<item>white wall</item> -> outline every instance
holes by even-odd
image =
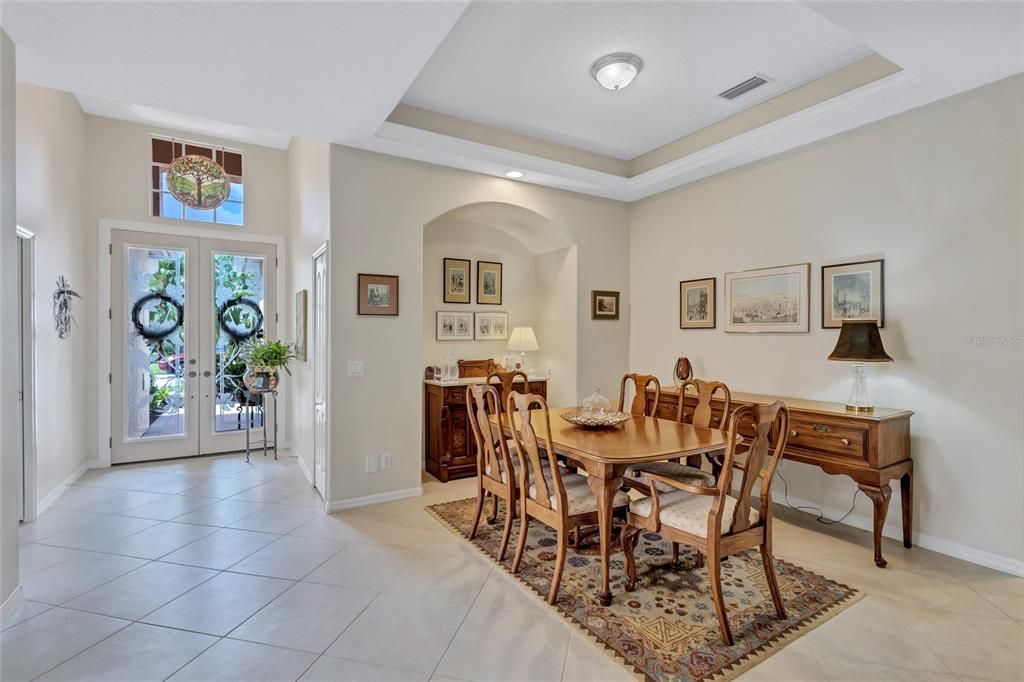
[[[576,386],[615,386],[626,367],[628,340],[628,309],[617,325],[589,320],[589,293],[590,289],[628,290],[628,244],[626,207],[620,203],[334,146],[332,150],[332,385],[332,499],[334,503],[374,494],[419,488],[422,432],[423,226],[456,207],[483,202],[503,202],[534,211],[561,228],[577,249],[579,266],[576,305],[573,311],[579,325],[579,352]],[[396,317],[356,316],[357,276],[359,272],[400,275],[400,315]],[[366,455],[390,452],[395,460],[391,471],[363,474]],[[346,361],[361,360],[366,364],[364,377],[346,376]]]
[[[57,277],[63,275],[75,290],[88,289],[95,274],[95,250],[88,248],[90,227],[85,218],[86,117],[72,94],[18,82],[17,110],[18,178],[18,224],[35,233],[35,279],[37,450],[36,500],[42,501],[96,457],[96,441],[86,406],[95,402],[95,389],[87,370],[95,365],[95,338],[87,333],[86,320],[94,315],[95,306],[89,299],[72,303],[77,323],[68,339],[59,339],[54,328],[51,297]]]
[[[1022,275],[1022,232],[1024,228],[1024,77],[1019,76],[637,203],[631,207],[631,368],[655,371],[666,381],[675,356],[689,355],[699,376],[724,380],[735,390],[844,401],[850,386],[849,365],[826,361],[838,332],[820,329],[820,265],[878,256],[885,257],[885,346],[896,362],[868,368],[875,404],[915,410],[911,425],[915,471],[915,524],[920,544],[1012,570],[1024,571],[1024,414],[1021,391],[1024,374]],[[724,334],[724,301],[718,304],[718,330],[678,330],[678,281],[717,275],[721,300],[723,272],[811,261],[811,332],[807,334]],[[846,510],[856,487],[849,479],[827,476],[814,467],[785,463],[790,494],[833,511]],[[854,523],[869,528],[870,503],[860,496]],[[1012,342],[984,348],[972,347],[974,337],[1005,337]],[[895,536],[900,504],[896,490],[890,508],[890,532]]]
[[[0,341],[8,350],[17,343],[17,322],[16,209],[16,176],[15,133],[16,103],[15,46],[4,31],[0,28]],[[0,404],[0,604],[4,603],[19,586],[18,511],[17,506],[19,482],[18,478],[17,421],[13,391],[4,391]],[[0,384],[7,387],[15,385],[16,353],[8,352],[0,356]]]
[[[571,324],[578,318],[578,275],[577,246],[571,246],[541,254],[536,259],[537,290],[548,294],[538,297],[538,317],[536,330],[539,345],[543,351],[540,361],[536,366],[541,374],[549,374],[560,379],[549,382],[547,396],[550,405],[562,406],[575,404],[580,398],[590,394],[584,385],[582,393],[578,386],[578,342],[579,332],[577,324]],[[609,396],[618,387],[609,385],[604,388]],[[620,322],[607,322],[616,327]]]
[[[293,363],[291,377],[285,378],[290,388],[290,439],[293,453],[301,458],[308,473],[313,473],[313,429],[311,408],[313,401],[312,348],[312,300],[313,280],[312,255],[330,236],[330,149],[328,144],[297,138],[293,138],[288,151],[288,163],[290,194],[289,204],[288,265],[288,296],[294,306],[294,294],[301,289],[307,289],[307,361]],[[294,314],[282,319],[281,336],[291,342],[295,341]]]

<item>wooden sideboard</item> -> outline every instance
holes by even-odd
[[[466,386],[475,383],[482,383],[486,380],[480,376],[445,382],[430,380],[424,381],[425,436],[424,441],[426,470],[442,482],[477,475],[477,451],[467,416],[466,399]],[[530,377],[528,390],[547,398],[547,379]],[[501,393],[501,387],[495,382],[494,387]]]
[[[910,448],[910,419],[912,411],[877,407],[872,413],[857,413],[848,411],[843,404],[766,395],[733,392],[731,396],[733,408],[746,404],[767,404],[777,400],[785,401],[790,411],[790,432],[783,458],[819,467],[827,474],[850,476],[873,503],[874,559],[877,566],[885,568],[886,562],[881,553],[882,529],[887,515],[891,490],[890,482],[899,478],[901,489],[903,535],[904,547],[912,547],[913,465]],[[656,417],[676,420],[679,398],[678,390],[670,387],[662,389]],[[713,403],[713,425],[722,424],[721,401]],[[696,395],[687,394],[684,400],[684,412],[696,404]],[[751,424],[740,422],[739,431],[745,436],[752,435]],[[654,393],[648,390],[647,401],[653,403]]]

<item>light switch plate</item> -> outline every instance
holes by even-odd
[[[364,369],[364,365],[363,361],[348,361],[347,366],[347,372],[348,376],[364,376],[365,372]]]
[[[366,473],[375,473],[379,471],[378,456],[376,455],[370,455],[366,457],[366,462],[365,467]]]
[[[388,470],[392,468],[392,457],[391,453],[382,453],[380,456],[380,470]]]

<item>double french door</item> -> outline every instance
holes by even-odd
[[[111,462],[121,463],[244,450],[246,422],[261,432],[264,419],[272,423],[272,401],[246,391],[242,378],[246,367],[240,355],[247,340],[261,337],[274,338],[276,330],[276,245],[116,230],[112,231],[111,334],[112,433]]]

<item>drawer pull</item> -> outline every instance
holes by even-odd
[[[846,438],[843,438],[839,441],[845,446],[849,446],[851,442],[850,441],[850,440]]]
[[[792,429],[789,436],[794,438],[799,436],[799,435],[798,431]]]
[[[831,431],[831,426],[824,424],[816,424],[812,427],[814,431],[820,433],[825,433]]]

